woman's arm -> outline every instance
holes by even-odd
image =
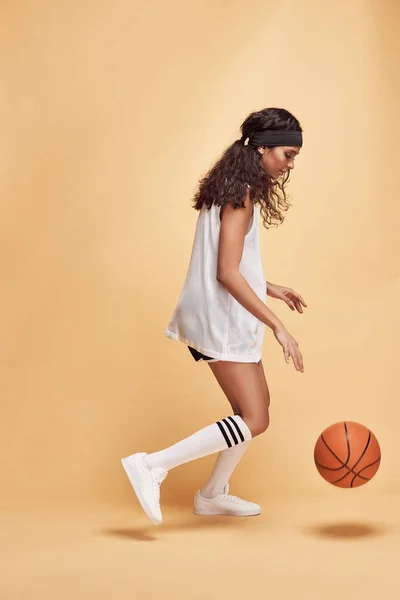
[[[253,213],[253,205],[250,198],[249,190],[247,190],[245,200],[245,208],[234,208],[229,204],[224,205],[221,210],[221,224],[219,240],[217,271],[217,279],[234,298],[252,314],[262,322],[273,330],[284,327],[282,323],[278,318],[257,295],[240,272],[239,267],[243,251],[245,237],[250,219]]]

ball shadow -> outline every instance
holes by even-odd
[[[337,523],[320,524],[307,527],[304,531],[305,534],[314,536],[315,537],[331,539],[356,539],[377,537],[381,537],[387,533],[387,527],[381,524],[375,524],[359,522],[341,522]]]

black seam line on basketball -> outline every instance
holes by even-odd
[[[364,467],[355,475],[351,483],[351,487],[353,487],[353,484],[356,478],[359,477],[369,482],[370,478],[367,478],[359,474],[363,471],[368,468],[372,466],[381,460],[381,457],[380,457],[368,465]]]
[[[369,434],[366,446],[360,457],[353,467],[351,469],[346,465],[347,470],[348,468],[348,473],[331,483],[337,483],[341,481],[351,472],[354,476],[351,482],[350,487],[353,487],[353,484],[356,478],[359,477],[364,480],[369,482],[369,478],[367,478],[359,474],[363,471],[363,470],[376,463],[380,458],[371,463],[365,467],[363,467],[358,473],[354,470],[357,465],[360,461],[364,455],[369,445],[371,437],[371,433],[369,430]]]
[[[381,460],[381,456],[379,456],[376,460],[364,467],[357,473],[357,476],[361,476],[359,474],[366,469],[372,466]]]
[[[237,431],[242,442],[246,441],[238,425],[235,420],[230,415],[228,418],[233,424],[237,430]]]
[[[357,475],[358,473],[349,468],[347,465],[341,465],[341,466],[336,468],[328,467],[316,461],[315,460],[315,464],[321,468],[326,470],[334,472],[334,471],[338,471],[344,468],[348,469],[348,472],[352,472],[356,474]],[[364,469],[363,467],[362,471]]]
[[[316,461],[315,460],[315,464],[320,467],[329,471],[335,472],[333,471],[338,471],[344,468],[349,468],[345,465],[342,465],[342,464],[338,467],[334,468],[332,467],[328,467],[319,463]]]
[[[347,451],[348,453],[347,459],[345,464],[340,459],[328,445],[323,435],[320,436],[325,445],[335,458],[340,462],[342,466],[334,469],[329,467],[324,467],[324,465],[317,465],[328,471],[340,471],[343,467],[347,469],[349,473],[353,473],[357,478],[358,474],[354,469],[363,457],[367,450],[371,440],[371,433],[368,429],[368,439],[364,449],[359,458],[357,462],[350,468],[347,464],[350,458],[350,447],[349,443]],[[347,477],[347,473],[341,477],[332,483],[337,483],[346,477]],[[347,440],[347,425],[348,424],[344,423],[344,428],[346,435]],[[361,475],[358,476],[362,479],[367,479]]]
[[[348,442],[348,456],[345,464],[338,456],[337,456],[329,446],[325,440],[322,433],[321,438],[324,443],[328,449],[337,460],[341,463],[342,467],[346,467],[351,472],[354,474],[358,474],[353,470],[363,457],[369,445],[371,437],[371,433],[368,429],[368,439],[365,447],[357,462],[356,462],[351,469],[347,464],[350,458],[350,446]],[[347,442],[348,440],[347,425],[345,421],[344,425],[346,436]],[[330,469],[321,465],[319,465],[323,468],[327,468],[329,470],[340,470],[338,469]],[[340,481],[341,479],[337,480]]]
[[[353,482],[356,477],[359,477],[364,480],[369,481],[369,477],[368,479],[360,474],[366,469],[372,466],[381,460],[381,455],[380,457],[371,463],[364,467],[358,472],[351,470],[346,466],[342,466],[337,469],[337,468],[333,469],[333,468],[326,467],[322,465],[316,461],[316,465],[323,469],[325,469],[331,471],[335,471],[339,470],[343,468],[347,468],[349,470],[342,477],[334,481],[333,483],[336,483],[342,480],[350,474],[354,474]]]
[[[341,481],[347,477],[349,475],[353,474],[354,476],[353,482],[356,477],[360,477],[360,478],[365,480],[368,481],[368,478],[364,477],[359,475],[353,471],[349,469],[345,475],[334,481],[331,483],[335,484]],[[347,466],[346,468],[348,468]]]
[[[315,462],[316,465],[321,468],[330,471],[337,471],[342,469],[346,467],[347,471],[343,476],[336,480],[335,479],[335,483],[340,481],[346,477],[348,475],[352,473],[356,476],[359,476],[359,474],[353,471],[347,466],[342,466],[338,468],[333,469],[333,468],[326,467],[317,462]]]
[[[352,470],[357,466],[362,459],[365,454],[370,443],[371,437],[371,433],[369,429],[368,439],[366,445],[364,449],[364,450],[355,464],[353,465]]]
[[[354,482],[357,478],[358,477],[364,480],[365,482],[370,481],[370,478],[362,477],[364,476],[355,475],[351,481],[350,483],[350,487],[353,487]]]
[[[226,425],[228,429],[231,434],[233,440],[236,446],[239,443],[237,438],[229,422],[225,419],[223,419],[222,422]]]
[[[344,426],[345,432],[346,440],[348,451],[348,458],[346,461],[346,467],[350,460],[351,452],[350,444],[348,434],[347,424],[348,423],[344,422]]]
[[[345,475],[336,480],[332,481],[333,486],[334,485],[343,480],[350,475],[351,475],[351,471],[349,470],[348,470]]]
[[[349,473],[353,471],[349,468],[348,463],[350,459],[350,455],[351,453],[349,440],[348,435],[348,431],[346,422],[343,423],[344,427],[346,440],[347,448],[348,453],[346,461],[342,468],[347,468],[348,472],[344,475],[338,479],[331,483],[335,484],[341,481],[346,478]],[[350,484],[351,488],[352,484]]]
[[[327,448],[331,453],[338,461],[341,465],[343,467],[347,467],[347,464],[350,457],[348,453],[348,456],[346,460],[346,463],[343,463],[343,462],[334,452],[327,443],[323,435],[324,434],[321,434],[321,438],[323,442]]]
[[[334,483],[340,482],[341,481],[350,474],[352,474],[356,476],[359,476],[364,479],[369,480],[360,475],[356,472],[351,469],[346,465],[341,466],[339,469],[332,469],[328,467],[323,467],[325,466],[318,464],[320,463],[316,463],[317,465],[318,466],[324,469],[332,471],[336,471],[346,467],[347,471],[343,476],[333,482]]]
[[[217,424],[229,448],[232,447],[232,444],[227,435],[221,423],[218,420]]]
[[[369,429],[368,432],[368,439],[365,447],[358,460],[357,461],[350,470],[354,475],[354,477],[351,482],[350,487],[353,487],[353,484],[357,476],[366,481],[369,481],[369,478],[364,477],[359,474],[361,471],[358,472],[354,471],[355,468],[359,463],[365,454],[366,451],[370,443],[371,437],[371,433]]]

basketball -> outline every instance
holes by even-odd
[[[378,441],[373,433],[365,426],[356,422],[345,421],[332,424],[321,433],[316,442],[314,450],[314,461],[319,474],[329,483],[340,488],[352,488],[362,486],[374,477],[380,465],[381,453]]]

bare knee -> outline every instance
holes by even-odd
[[[248,415],[247,417],[243,416],[242,417],[249,429],[253,438],[265,432],[269,426],[270,421],[268,409],[264,414],[255,416]]]
[[[240,415],[250,430],[252,437],[259,435],[265,431],[269,425],[269,408],[270,400],[269,391],[262,365],[262,361],[256,364],[227,362],[223,361],[208,364],[230,403],[234,414]]]

